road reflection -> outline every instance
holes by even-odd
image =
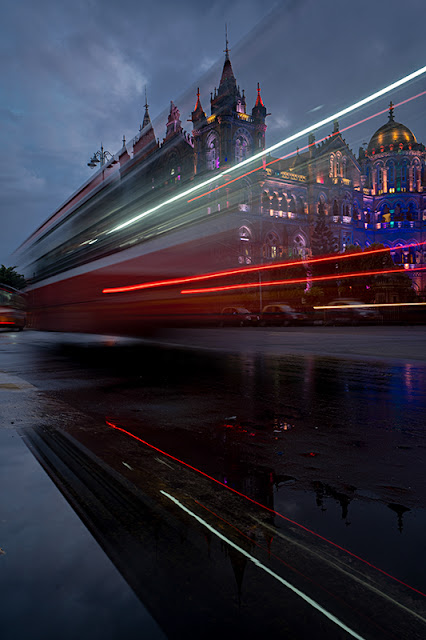
[[[315,357],[205,354],[162,348],[112,345],[92,348],[61,347],[43,354],[46,368],[54,360],[61,363],[61,398],[91,416],[91,426],[72,424],[66,432],[38,429],[25,433],[30,447],[169,638],[180,637],[189,631],[208,637],[236,634],[251,637],[260,633],[305,637],[338,638],[343,633],[362,638],[392,637],[395,627],[399,637],[423,637],[425,579],[416,555],[422,547],[426,524],[424,480],[421,473],[423,410],[426,393],[425,371],[415,365],[383,365]]]

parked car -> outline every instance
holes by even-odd
[[[284,326],[306,324],[308,319],[307,315],[297,311],[287,304],[272,304],[264,307],[261,314],[260,321],[260,326],[273,325]]]
[[[256,326],[259,321],[259,315],[255,314],[251,312],[245,308],[241,307],[225,307],[221,312],[220,326]]]
[[[335,300],[327,304],[328,308],[324,310],[324,324],[329,325],[342,325],[375,324],[382,321],[382,316],[378,310],[369,306],[364,306],[365,303],[352,299],[342,299]]]

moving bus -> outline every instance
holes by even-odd
[[[22,331],[26,324],[26,298],[25,294],[8,285],[0,283],[0,329],[5,329]]]

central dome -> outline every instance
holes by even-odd
[[[370,141],[366,152],[370,155],[373,153],[379,153],[390,150],[390,146],[393,145],[393,149],[397,149],[402,144],[403,148],[407,148],[411,145],[416,145],[417,141],[413,133],[405,125],[395,122],[393,118],[393,107],[391,106],[389,117],[389,121],[375,132]]]

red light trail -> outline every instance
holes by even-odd
[[[228,285],[206,288],[181,290],[180,294],[197,294],[227,291],[241,289],[252,288],[261,286],[264,287],[294,284],[299,284],[306,283],[307,277],[303,278],[288,280],[267,281],[262,283],[256,282],[248,283],[244,284]],[[407,269],[404,268],[400,269],[392,269],[373,271],[356,272],[347,274],[342,274],[330,276],[324,276],[310,277],[308,281],[313,282],[339,280],[353,277],[370,276],[379,275],[389,273],[406,273]],[[420,267],[416,270],[419,271],[426,270],[426,267]],[[354,254],[358,256],[363,254]]]
[[[214,482],[224,488],[244,498],[250,502],[264,509],[289,523],[294,525],[335,547],[347,554],[353,557],[402,585],[419,594],[426,598],[426,594],[402,581],[345,548],[319,534],[299,523],[285,516],[271,508],[258,502],[255,500],[211,476],[205,472],[147,442],[123,428],[111,422],[106,420],[106,425],[116,430],[121,432],[146,446],[171,459]]]
[[[194,276],[149,282],[119,287],[107,288],[103,289],[102,293],[106,294],[115,293],[121,293],[159,287],[176,285],[234,275],[271,270],[283,267],[302,266],[305,262],[311,264],[333,261],[339,261],[358,257],[391,252],[397,250],[419,247],[425,245],[426,241],[422,241],[424,242],[401,245],[397,247],[385,247],[381,249],[368,250],[363,252],[333,255],[308,259],[304,261],[300,260],[288,262],[284,261],[271,264],[240,268],[215,272]]]

